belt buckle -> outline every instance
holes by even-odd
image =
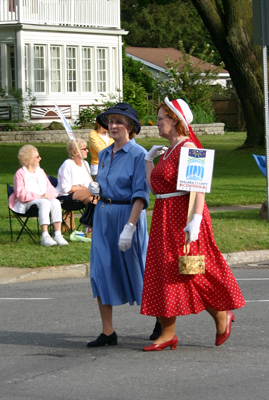
[[[106,204],[112,205],[110,204],[112,204],[112,200],[109,198],[106,199]]]

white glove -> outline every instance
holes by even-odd
[[[100,187],[98,182],[90,182],[88,189],[89,189],[90,193],[94,195],[98,195],[100,192]]]
[[[146,155],[144,160],[151,161],[152,163],[153,159],[162,154],[168,149],[166,146],[158,145],[153,145],[152,147]]]
[[[130,249],[132,242],[132,238],[134,233],[136,229],[136,226],[134,225],[130,225],[126,224],[121,234],[120,235],[118,245],[119,245],[119,249],[124,252],[129,249]]]
[[[189,243],[190,243],[197,240],[200,230],[200,226],[202,218],[202,215],[198,214],[194,214],[192,220],[184,229],[185,234],[187,231],[189,234],[188,244]]]

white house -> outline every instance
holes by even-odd
[[[2,89],[13,87],[17,89],[21,88],[25,97],[29,89],[32,96],[36,96],[36,103],[31,110],[31,122],[49,122],[58,118],[54,104],[58,104],[66,117],[74,121],[83,107],[101,103],[102,97],[122,89],[122,36],[128,33],[120,28],[120,0],[0,0],[0,85]],[[15,108],[7,106],[13,101],[4,103],[0,97],[0,119],[10,118],[10,113],[15,113]]]

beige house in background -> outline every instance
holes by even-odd
[[[177,61],[184,56],[182,54],[179,50],[172,48],[152,48],[130,47],[125,48],[126,55],[133,58],[134,60],[142,62],[152,73],[154,75],[161,73],[165,74],[167,66],[166,65],[167,56],[170,61]],[[220,84],[221,86],[226,87],[227,81],[231,79],[227,70],[223,69],[219,74],[219,79],[215,82]],[[201,67],[201,74],[207,69],[212,68],[212,65],[206,62],[202,62]],[[194,65],[196,65],[202,61],[198,57],[190,56],[193,61]]]

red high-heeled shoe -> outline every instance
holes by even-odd
[[[222,345],[228,338],[230,336],[231,332],[231,326],[232,322],[234,322],[236,318],[232,312],[228,310],[227,313],[227,323],[225,331],[223,334],[216,334],[216,340],[215,345],[218,346]]]
[[[174,337],[169,341],[165,342],[161,344],[154,344],[147,346],[143,348],[143,351],[160,351],[164,349],[165,348],[170,346],[172,350],[175,350],[177,346],[178,342],[178,339],[176,335],[174,335]]]

